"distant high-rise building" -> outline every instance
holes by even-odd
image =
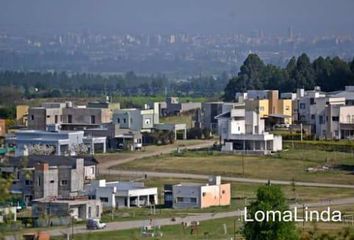
[[[176,36],[174,35],[170,35],[169,43],[172,44],[176,43]]]
[[[293,39],[294,35],[293,34],[293,30],[291,26],[289,26],[288,31],[288,39],[291,40]]]

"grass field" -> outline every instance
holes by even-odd
[[[350,184],[354,184],[354,155],[350,153],[330,151],[303,149],[289,149],[271,156],[243,156],[239,155],[225,154],[218,152],[194,151],[186,151],[180,154],[168,154],[157,157],[141,159],[117,166],[118,169],[133,170],[142,170],[168,172],[177,172],[207,174],[212,175],[232,176],[269,179],[288,180],[333,183]],[[329,171],[313,172],[307,172],[307,168],[318,168],[325,165],[330,167]],[[244,166],[244,175],[243,172],[243,164]]]
[[[144,146],[142,150],[140,151],[121,151],[115,152],[99,153],[95,155],[96,159],[100,162],[109,161],[113,159],[116,160],[124,159],[128,157],[141,155],[143,153],[151,153],[167,148],[165,147],[173,148],[177,149],[177,147],[182,147],[191,146],[204,143],[206,142],[202,140],[176,140],[175,143],[167,145],[154,145]]]

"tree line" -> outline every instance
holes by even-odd
[[[240,68],[238,75],[232,78],[225,87],[224,94],[224,100],[230,101],[234,100],[236,92],[240,92],[248,90],[273,89],[277,89],[282,92],[294,92],[297,88],[312,89],[316,86],[320,86],[323,91],[331,91],[342,90],[347,85],[354,85],[354,58],[350,63],[338,57],[325,57],[327,58],[319,57],[311,62],[309,58],[305,53],[296,58],[291,58],[286,67],[282,68],[271,64],[266,64],[255,54],[250,54]]]
[[[200,97],[221,95],[226,84],[229,79],[225,74],[218,78],[204,76],[191,78],[178,81],[169,80],[165,75],[159,74],[147,76],[138,75],[133,72],[129,72],[121,75],[111,75],[80,73],[71,74],[64,72],[29,72],[7,71],[0,71],[0,83],[2,87],[9,87],[3,90],[14,92],[16,88],[16,91],[25,98],[78,96],[78,97],[110,95],[111,96],[151,96],[166,95],[191,96]]]

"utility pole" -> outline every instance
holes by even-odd
[[[72,238],[70,239],[74,239],[74,220],[73,222],[74,217],[72,216],[71,215],[71,219],[72,231]]]
[[[245,137],[243,134],[243,144],[242,159],[242,165],[243,177],[245,177],[245,165],[244,160],[245,146]]]

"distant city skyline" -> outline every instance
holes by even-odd
[[[106,0],[102,1],[92,0],[83,0],[73,1],[65,0],[57,1],[39,0],[33,1],[19,0],[7,1],[1,1],[0,6],[0,31],[30,33],[36,34],[43,33],[62,33],[70,31],[86,31],[109,34],[122,33],[202,33],[207,34],[237,33],[250,34],[256,31],[261,31],[268,35],[286,35],[291,27],[293,33],[307,36],[326,35],[339,35],[354,34],[354,17],[352,13],[354,9],[354,1],[350,0],[335,1],[331,0],[300,0],[296,1],[272,0],[251,0],[247,1],[237,0],[181,0],[177,1],[167,0]]]

